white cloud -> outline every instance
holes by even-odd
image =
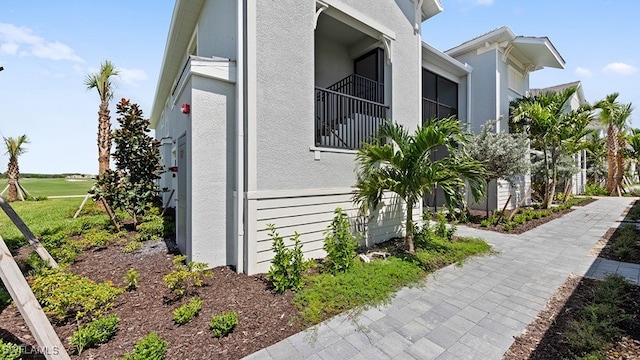
[[[589,77],[593,74],[592,73],[589,69],[581,67],[577,67],[574,72],[577,75],[583,77]]]
[[[138,86],[140,82],[146,81],[148,79],[148,75],[144,70],[138,69],[117,68],[119,72],[118,76],[122,83],[135,86]]]
[[[67,60],[81,63],[85,61],[75,54],[74,50],[68,46],[60,42],[56,41],[52,42],[34,34],[33,30],[26,27],[18,27],[14,25],[0,22],[0,52],[11,55],[30,56],[34,56],[45,59],[54,60]]]
[[[611,73],[625,75],[631,75],[637,72],[637,68],[631,65],[619,62],[615,62],[607,65],[603,68],[603,71],[607,73]]]

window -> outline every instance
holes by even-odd
[[[422,77],[422,90],[423,106],[422,117],[423,121],[432,118],[441,119],[446,117],[458,115],[458,84],[430,71],[423,69]]]
[[[509,88],[518,94],[523,95],[524,93],[524,78],[523,74],[513,67],[509,65],[509,71],[508,78]]]

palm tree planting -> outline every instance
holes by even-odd
[[[8,184],[9,186],[7,200],[12,201],[18,200],[19,192],[19,170],[18,157],[26,152],[28,150],[23,146],[28,143],[30,143],[26,135],[22,135],[15,138],[13,137],[3,137],[6,149],[6,153],[9,157],[9,160],[7,170]]]
[[[436,187],[440,187],[444,192],[446,205],[451,209],[458,207],[464,208],[464,189],[466,181],[473,196],[477,201],[484,195],[486,172],[480,162],[471,158],[464,148],[470,138],[461,130],[458,120],[453,116],[445,119],[427,121],[425,125],[419,126],[412,136],[402,125],[395,123],[386,123],[380,128],[377,139],[363,146],[358,152],[356,159],[358,164],[356,190],[353,199],[363,213],[375,210],[382,201],[386,191],[393,192],[405,201],[407,208],[405,246],[410,253],[414,253],[414,244],[413,207],[418,204],[425,194],[433,192]],[[431,157],[439,147],[446,147],[449,155],[432,162]]]
[[[88,90],[97,89],[100,98],[100,102],[98,114],[98,141],[97,139],[99,170],[98,175],[101,175],[110,168],[111,134],[111,128],[109,102],[112,99],[113,95],[110,79],[112,76],[116,76],[119,72],[110,60],[105,60],[101,65],[100,70],[96,73],[87,75],[84,82]]]

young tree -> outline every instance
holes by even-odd
[[[98,175],[100,175],[110,168],[109,164],[111,147],[111,128],[109,102],[113,96],[110,79],[112,76],[116,76],[119,72],[110,60],[105,60],[101,65],[100,70],[96,73],[87,75],[84,82],[88,90],[97,89],[100,99],[100,104],[98,114],[98,139],[97,137],[99,170]]]
[[[620,127],[617,121],[616,114],[620,109],[620,104],[617,100],[619,93],[613,93],[608,95],[604,99],[597,102],[594,107],[600,110],[599,115],[601,123],[607,127],[607,177],[606,186],[608,191],[611,195],[615,193],[617,188],[616,179],[616,163],[618,151],[618,128]]]
[[[576,110],[568,111],[567,106],[568,101],[576,91],[575,87],[558,92],[549,92],[540,94],[533,97],[526,97],[515,100],[511,104],[511,120],[515,131],[524,131],[529,134],[532,147],[542,151],[542,159],[544,166],[544,194],[542,207],[549,208],[553,200],[558,179],[558,162],[561,156],[574,153],[584,147],[586,138],[591,132],[587,127],[592,119],[592,108],[588,106],[582,106]]]
[[[614,121],[616,125],[617,139],[617,149],[619,150],[616,156],[616,168],[615,185],[616,191],[623,188],[623,179],[625,171],[624,161],[625,159],[625,151],[627,148],[627,133],[629,119],[633,110],[632,103],[621,104],[614,115]]]
[[[15,138],[11,137],[3,137],[6,149],[6,153],[9,157],[9,160],[7,169],[7,173],[9,188],[7,199],[9,201],[14,201],[18,199],[18,191],[19,170],[18,157],[26,152],[28,150],[23,146],[28,143],[30,143],[26,135],[22,135]]]
[[[121,127],[113,132],[113,137],[116,147],[113,155],[116,169],[107,171],[99,177],[95,198],[104,197],[113,208],[119,208],[128,212],[132,216],[135,226],[138,222],[138,218],[148,210],[148,205],[158,196],[158,188],[155,182],[163,170],[160,161],[159,142],[148,135],[149,129],[149,120],[142,118],[143,114],[137,104],[133,104],[123,98],[117,106],[118,120]]]
[[[405,246],[410,253],[414,252],[413,230],[413,207],[427,193],[431,192],[437,185],[443,190],[447,206],[451,209],[463,204],[462,189],[467,181],[473,196],[477,200],[484,196],[485,188],[485,172],[481,163],[473,159],[465,152],[464,147],[469,141],[467,134],[463,133],[456,118],[451,117],[437,120],[432,120],[417,129],[412,136],[402,125],[389,122],[379,128],[378,138],[369,144],[365,144],[357,153],[357,177],[356,190],[353,199],[363,213],[376,208],[381,203],[385,191],[393,192],[405,201],[407,208]],[[431,162],[430,158],[437,148],[445,146],[450,155]]]
[[[484,166],[486,170],[486,183],[501,178],[506,180],[513,185],[512,177],[525,174],[529,170],[530,160],[528,145],[528,138],[523,134],[495,133],[495,128],[496,120],[484,124],[479,135],[475,136],[473,141],[469,144],[469,154],[475,159],[481,162]],[[487,200],[486,212],[487,218],[489,215],[489,203]]]
[[[600,138],[595,135],[586,141],[585,148],[587,156],[587,174],[589,182],[600,185],[601,178],[605,178],[607,172],[605,166],[605,162],[607,158],[607,146],[605,138]]]

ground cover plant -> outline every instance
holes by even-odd
[[[138,342],[136,344],[133,351],[126,354],[123,358],[123,360],[159,360],[163,359],[167,350],[168,343],[154,332],[146,336]]]
[[[193,297],[188,303],[184,304],[173,311],[173,319],[176,324],[183,325],[193,319],[200,311],[204,300],[197,298]]]
[[[98,318],[85,325],[79,327],[78,330],[73,333],[73,335],[69,341],[72,346],[74,346],[78,354],[81,354],[84,349],[107,342],[115,333],[118,329],[120,321],[119,317],[115,315],[112,315],[107,317]]]

